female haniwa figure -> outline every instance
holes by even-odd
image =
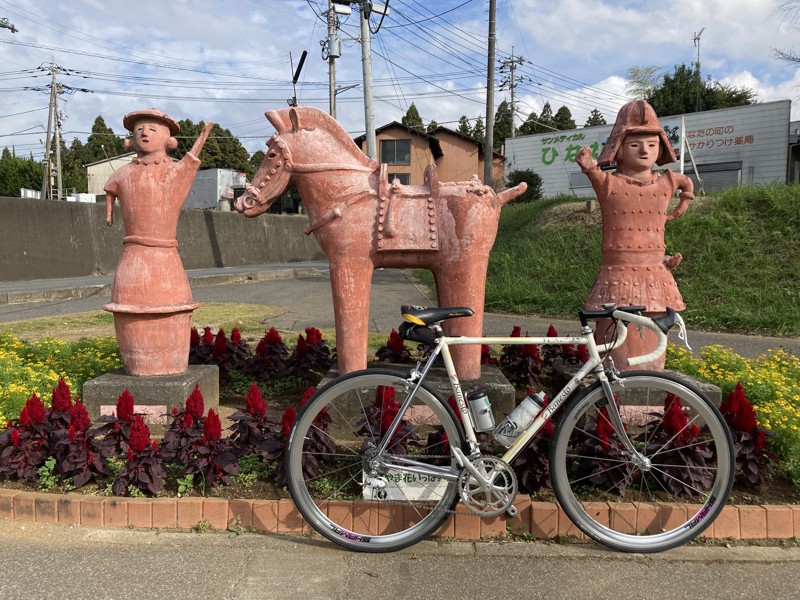
[[[131,375],[165,375],[187,371],[191,313],[199,304],[193,302],[189,282],[177,250],[176,230],[181,208],[200,163],[199,155],[213,124],[208,122],[190,152],[176,163],[167,154],[178,146],[174,136],[179,130],[178,122],[154,108],[130,113],[124,117],[123,124],[133,135],[125,144],[137,153],[133,161],[115,172],[106,184],[106,221],[109,226],[113,223],[113,201],[118,198],[125,228],[124,247],[115,275],[110,303],[103,307],[114,314],[116,332],[125,371]]]

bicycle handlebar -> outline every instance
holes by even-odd
[[[648,354],[627,358],[628,366],[634,366],[653,361],[663,355],[666,349],[668,340],[667,334],[672,327],[677,324],[680,330],[679,337],[685,341],[686,345],[690,350],[686,337],[685,323],[679,314],[668,307],[666,314],[660,317],[652,318],[622,310],[614,310],[612,314],[613,318],[626,322],[630,322],[651,330],[656,334],[658,341],[655,349]],[[622,335],[618,334],[615,344],[621,344],[627,336],[627,326],[620,328]]]

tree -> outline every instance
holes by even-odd
[[[607,124],[606,120],[596,107],[591,112],[584,126],[585,127],[589,127]]]
[[[462,115],[459,120],[459,123],[457,131],[463,135],[472,136],[472,130],[470,125],[469,120],[466,115]]]
[[[541,185],[542,187],[542,178],[531,169],[513,170],[506,175],[507,187],[513,187],[522,182],[527,183],[527,189],[525,193],[516,200],[516,202],[527,202],[540,199],[542,198]]]
[[[252,180],[253,177],[263,160],[265,156],[265,152],[261,150],[258,150],[251,155],[249,159],[249,164],[246,173],[248,180]]]
[[[479,116],[476,120],[471,132],[471,137],[482,144],[485,140],[485,128],[484,123],[482,117]]]
[[[122,138],[117,136],[111,128],[107,126],[102,116],[98,115],[93,124],[86,143],[81,149],[83,153],[81,160],[86,164],[117,156],[124,153],[124,143]]]
[[[794,29],[798,29],[796,24],[800,18],[800,1],[786,1],[772,13],[776,15],[783,14],[782,22]],[[771,47],[774,57],[784,61],[796,64],[800,64],[800,53],[794,50],[784,50],[773,47]]]
[[[200,155],[203,168],[219,168],[230,169],[247,172],[250,167],[250,157],[247,151],[228,129],[223,129],[220,125],[215,123]],[[178,148],[170,155],[179,160],[189,151],[202,130],[204,123],[200,122],[196,124],[189,119],[179,120],[180,132],[177,137]]]
[[[756,95],[752,89],[744,87],[740,88],[715,82],[709,79],[703,81],[698,64],[694,62],[691,68],[685,64],[676,65],[675,70],[672,74],[665,74],[661,85],[654,89],[653,93],[647,99],[659,116],[665,116],[696,112],[728,107],[754,104]]]
[[[565,106],[561,106],[553,118],[553,125],[559,130],[570,130],[576,128],[576,123],[572,118],[571,111]]]
[[[437,129],[439,125],[435,120],[431,120],[426,129],[427,132],[430,133]]]
[[[500,148],[505,140],[512,135],[513,121],[513,117],[509,103],[504,100],[498,107],[495,114],[495,119],[493,133],[493,143],[495,148]]]
[[[527,118],[518,129],[518,133],[521,135],[530,135],[543,132],[540,124],[539,123],[539,117],[535,111],[531,111]]]
[[[626,81],[626,92],[636,99],[646,99],[652,95],[653,91],[657,88],[664,74],[663,68],[656,66],[633,66],[628,69],[628,77]]]
[[[554,122],[553,123],[554,118],[551,105],[548,100],[544,105],[538,119],[539,125],[541,128],[541,132],[547,132],[552,131],[556,129]]]
[[[425,129],[423,121],[413,101],[401,122],[408,127],[420,131],[424,131]]]
[[[41,189],[42,171],[42,165],[31,156],[27,159],[16,156],[14,152],[5,147],[0,155],[0,196],[19,197],[21,188],[37,190]]]

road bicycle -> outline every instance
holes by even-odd
[[[448,337],[442,328],[443,320],[472,316],[472,309],[402,306],[401,337],[433,348],[427,359],[406,372],[373,367],[338,377],[319,389],[299,412],[287,442],[285,472],[291,497],[307,523],[324,537],[353,551],[392,552],[412,545],[437,532],[455,511],[486,517],[518,514],[513,502],[520,486],[512,464],[551,420],[555,428],[550,441],[549,473],[555,495],[568,518],[586,535],[604,545],[620,551],[657,553],[685,543],[703,532],[723,509],[733,484],[735,465],[731,435],[719,410],[698,387],[672,374],[652,371],[617,371],[608,353],[625,342],[630,324],[655,332],[658,342],[652,353],[627,359],[630,367],[658,359],[666,349],[668,331],[677,324],[682,340],[687,333],[681,316],[670,309],[664,316],[652,319],[641,314],[645,307],[607,307],[579,312],[580,335],[563,337]],[[450,347],[465,344],[514,345],[585,345],[589,358],[549,402],[529,396],[496,427],[486,395],[479,390],[464,394],[451,357]],[[424,381],[439,356],[443,361],[455,401],[453,407]],[[590,322],[602,319],[617,329],[612,342],[597,345]],[[624,518],[620,502],[636,503],[638,519]],[[504,448],[502,456],[493,455],[497,446]],[[578,385],[591,376],[591,385]]]

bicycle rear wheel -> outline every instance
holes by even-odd
[[[377,456],[376,450],[381,438],[412,386],[402,374],[387,370],[369,369],[340,377],[319,390],[299,413],[290,435],[287,448],[286,473],[289,491],[299,511],[314,529],[333,542],[353,550],[371,552],[395,551],[418,542],[435,532],[449,516],[459,497],[457,480],[430,474],[421,474],[396,465],[398,459],[412,459],[421,467],[450,467],[456,465],[449,446],[464,447],[464,433],[456,414],[429,389],[421,386],[389,446],[386,457]],[[374,465],[385,460],[395,466],[375,469]]]
[[[621,374],[621,381],[611,384],[628,437],[639,454],[634,456],[625,448],[611,425],[608,403],[599,381],[590,387],[568,405],[560,418],[551,447],[550,466],[554,491],[562,508],[579,529],[597,542],[618,550],[633,552],[652,552],[663,551],[688,542],[707,528],[725,505],[733,483],[735,466],[731,435],[717,407],[696,387],[668,374],[642,371]]]

